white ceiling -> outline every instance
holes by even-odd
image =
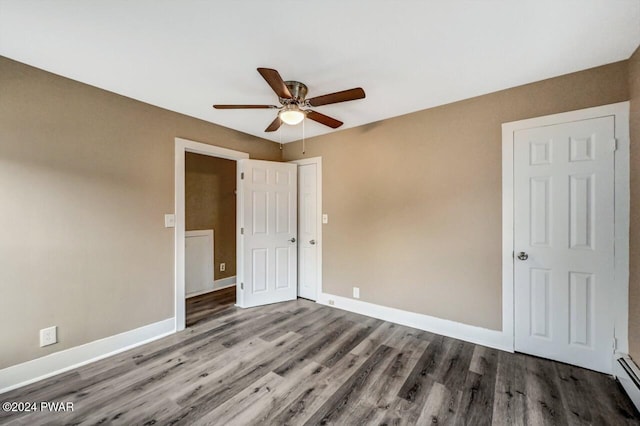
[[[271,140],[286,142],[302,138],[302,126],[283,126],[282,132],[263,133],[275,116],[275,110],[212,110],[212,103],[277,103],[277,98],[255,68],[262,67],[277,68],[284,79],[300,80],[309,86],[309,97],[360,86],[366,90],[367,99],[315,108],[319,111],[345,122],[344,129],[483,94],[628,58],[640,42],[640,0],[510,1],[431,1],[351,0],[297,1],[95,0],[0,0],[0,55],[145,102]],[[309,137],[335,131],[312,121],[306,121],[305,134]]]

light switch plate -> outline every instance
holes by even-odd
[[[165,214],[164,218],[165,220],[165,228],[171,228],[175,227],[175,214]]]
[[[322,214],[322,223],[324,224],[328,224],[328,214]]]

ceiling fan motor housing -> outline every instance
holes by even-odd
[[[296,103],[304,102],[305,99],[308,92],[308,89],[306,85],[300,82],[296,81],[284,81],[285,84],[289,90],[293,98],[293,102]],[[284,105],[289,104],[287,103],[292,103],[292,99],[279,98],[280,102]]]

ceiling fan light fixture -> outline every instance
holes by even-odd
[[[304,113],[298,106],[294,104],[286,105],[279,114],[280,119],[285,123],[289,125],[296,125],[300,123],[305,117]]]

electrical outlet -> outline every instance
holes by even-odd
[[[359,287],[353,287],[353,297],[357,299],[361,298],[360,297],[360,291]]]
[[[57,343],[57,329],[56,325],[51,327],[40,330],[40,347],[51,345]]]
[[[220,263],[220,271],[223,272],[226,270],[226,264],[224,263]]]
[[[328,299],[328,304],[332,306],[335,304],[334,300],[330,299],[329,301]]]

